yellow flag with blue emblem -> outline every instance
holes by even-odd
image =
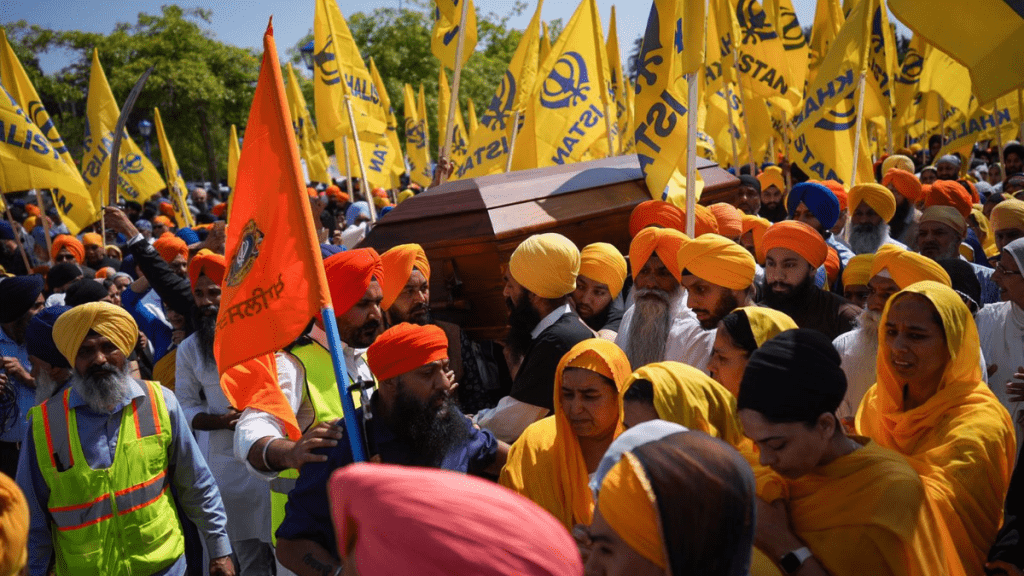
[[[455,113],[450,150],[451,159],[456,168],[461,164],[467,153],[468,145],[468,140],[460,106],[456,103]],[[438,109],[438,127],[447,126],[447,120],[451,98],[451,92],[448,86],[447,76],[443,67],[439,67]],[[443,135],[439,133],[439,139],[443,139]]]
[[[314,102],[319,139],[323,142],[333,141],[344,135],[352,136],[351,124],[348,117],[345,96],[349,95],[357,132],[363,133],[384,134],[386,130],[386,117],[370,73],[365,64],[349,28],[335,0],[316,0],[314,19]]]
[[[808,45],[809,52],[808,69],[806,80],[808,85],[813,82],[831,44],[838,35],[845,21],[845,17],[839,0],[817,0],[815,14]]]
[[[12,101],[10,110],[5,97],[0,97],[0,105],[4,106],[3,126],[7,127],[1,139],[4,145],[2,176],[0,180],[0,190],[13,191],[37,188],[51,188],[54,202],[63,222],[73,235],[99,218],[99,211],[55,126],[7,39],[6,32],[0,29],[0,82]],[[20,126],[12,143],[7,136],[11,126]],[[33,134],[31,141],[25,148],[30,129]],[[43,143],[36,142],[36,134],[41,135]],[[26,117],[29,122],[23,125],[20,116]],[[51,186],[42,184],[52,182]]]
[[[809,55],[808,42],[799,21],[791,0],[765,0],[763,7],[782,42],[785,56],[785,61],[790,81],[803,90],[806,81]]]
[[[697,114],[697,110],[687,110],[688,83],[684,75],[698,71],[701,62],[691,52],[699,53],[704,45],[702,34],[704,27],[704,0],[655,0],[652,5],[638,58],[637,80],[635,101],[637,121],[634,136],[637,156],[649,191],[654,199],[664,200],[681,207],[686,205],[687,179],[687,117],[689,113]],[[698,172],[695,199],[699,199],[703,184]]]
[[[469,3],[466,9],[466,28],[465,37],[463,42],[462,65],[467,61],[475,49],[477,42],[477,19],[474,5],[472,0],[436,0],[433,14],[434,18],[434,25],[431,41],[431,49],[434,55],[442,62],[443,66],[454,70],[455,66],[457,46],[464,1]]]
[[[946,125],[946,132],[942,149],[938,152],[939,156],[958,152],[965,158],[970,156],[972,147],[976,142],[996,139],[997,128],[1004,143],[1015,138],[1021,124],[1022,116],[1017,97],[1017,92],[1013,91],[999,98],[993,104],[978,107],[969,117],[959,122]]]
[[[291,63],[287,63],[287,87],[286,91],[292,127],[294,131],[301,158],[305,161],[308,175],[310,181],[331,184],[331,179],[327,169],[329,165],[329,158],[323,145],[316,136],[316,130],[313,124],[300,86],[298,82]]]
[[[894,125],[903,130],[909,125],[914,123],[916,110],[921,100],[920,85],[921,76],[924,66],[924,56],[928,46],[920,35],[914,35],[910,41],[895,80],[895,96],[896,112]]]
[[[410,180],[421,186],[429,186],[432,180],[426,136],[425,125],[420,117],[415,95],[412,88],[409,84],[404,84],[404,101],[406,152],[409,165]]]
[[[191,227],[195,224],[192,215],[187,205],[187,187],[172,149],[169,144],[158,108],[154,108],[154,127],[160,149],[168,192],[168,196],[171,201],[178,228]]]
[[[402,151],[397,131],[397,120],[385,85],[372,57],[370,57],[370,71],[383,107],[386,113],[387,127],[386,137],[392,175],[398,176],[405,172],[405,167],[402,158]]]
[[[958,0],[889,0],[889,7],[900,21],[967,68],[971,76],[974,93],[981,104],[987,104],[1004,94],[1024,86],[1024,46],[1020,40],[1024,31],[1024,3],[1017,0],[972,0],[968,3]]]
[[[612,112],[615,149],[610,155],[615,155],[623,153],[623,138],[628,128],[628,115],[626,111],[625,80],[621,64],[620,47],[618,39],[615,6],[612,6],[607,44],[607,58],[609,73],[610,97]]]
[[[505,172],[511,147],[510,142],[516,110],[520,112],[521,126],[523,115],[529,95],[533,90],[538,68],[538,54],[540,46],[540,14],[543,1],[537,7],[489,104],[482,112],[478,129],[473,133],[464,162],[456,170],[454,179],[475,177]],[[522,154],[522,147],[517,147],[516,155]]]
[[[538,72],[536,84],[532,91],[524,124],[517,141],[512,166],[517,170],[579,162],[598,138],[605,138],[607,133],[605,109],[608,103],[608,95],[605,71],[606,50],[596,0],[582,0]]]
[[[95,205],[99,206],[104,204],[101,199],[107,199],[111,161],[110,154],[117,122],[120,112],[98,58],[98,52],[94,50],[86,109],[87,117],[83,147],[82,176],[89,190]],[[118,194],[126,200],[142,203],[159,193],[164,187],[163,179],[153,164],[145,156],[126,132],[121,141],[118,166]]]

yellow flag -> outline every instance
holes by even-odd
[[[745,132],[742,128],[743,122],[743,112],[738,91],[736,84],[728,83],[720,89],[713,91],[709,90],[705,93],[706,109],[705,133],[709,141],[704,144],[711,144],[715,157],[724,165],[741,165],[750,161],[748,157]],[[729,107],[732,108],[731,123]]]
[[[970,73],[966,68],[941,50],[933,46],[929,46],[927,50],[920,76],[919,91],[924,95],[934,94],[936,98],[941,97],[946,108],[954,107],[962,111],[970,110],[972,93]],[[934,104],[933,117],[939,106],[937,99]],[[961,120],[966,119],[966,115]]]
[[[98,52],[94,50],[87,102],[87,119],[83,146],[85,151],[82,163],[82,175],[95,205],[102,205],[101,200],[107,200],[110,169],[110,154],[117,122],[120,112],[99,61]],[[162,190],[165,184],[154,165],[144,156],[126,132],[121,141],[118,166],[118,194],[126,200],[143,203]]]
[[[687,131],[687,114],[698,110],[687,110],[688,83],[682,74],[696,72],[701,63],[683,56],[693,46],[696,51],[704,42],[697,39],[704,29],[704,0],[655,0],[652,5],[638,60],[636,107],[638,123],[634,132],[637,154],[649,191],[653,198],[684,206],[686,202],[687,140],[684,136]],[[704,185],[698,175],[695,191],[698,200]]]
[[[194,220],[186,202],[188,190],[173,152],[166,137],[160,113],[158,108],[154,108],[154,117],[155,129],[163,163],[168,193],[174,211],[176,223],[179,228],[190,227],[194,226]]]
[[[423,132],[427,142],[428,150],[428,159],[429,157],[429,126],[424,87],[422,83],[420,83],[418,94],[418,98],[416,102],[417,110],[420,121],[423,126]]]
[[[314,20],[314,100],[319,139],[323,142],[332,141],[344,135],[352,136],[344,95],[349,94],[358,133],[384,134],[386,130],[386,117],[372,79],[348,26],[337,5],[336,0],[316,0]]]
[[[626,111],[626,105],[624,85],[624,77],[621,64],[620,47],[617,35],[617,22],[615,8],[613,4],[611,13],[607,46],[607,59],[609,71],[610,96],[613,119],[614,142],[617,147],[610,155],[616,155],[623,152],[622,138],[628,128],[628,115]]]
[[[382,106],[386,112],[387,126],[387,132],[386,136],[391,160],[391,171],[394,176],[398,176],[405,172],[405,167],[402,158],[401,147],[397,131],[397,120],[395,116],[391,101],[383,81],[372,57],[370,58],[370,69],[372,77],[378,93],[380,97]]]
[[[552,47],[546,22],[542,22],[542,28],[543,32],[540,38],[540,42],[538,58],[538,68],[546,60],[551,51]]]
[[[228,152],[228,186],[233,192],[237,179],[238,164],[240,155],[239,141],[236,126],[232,123],[231,128]]]
[[[817,0],[817,4],[809,42],[809,56],[807,80],[808,85],[813,82],[830,45],[838,35],[845,21],[844,14],[839,0]]]
[[[785,51],[785,59],[790,80],[802,90],[805,86],[809,53],[808,42],[798,19],[791,0],[764,0],[764,9],[782,41]]]
[[[331,184],[331,179],[328,172],[329,158],[323,145],[318,139],[300,86],[295,75],[292,65],[288,62],[287,67],[288,74],[286,91],[292,127],[295,133],[297,144],[302,158],[305,162],[310,181]]]
[[[532,92],[524,125],[516,144],[513,165],[516,170],[577,162],[598,138],[606,137],[605,110],[608,103],[607,83],[604,73],[606,56],[601,24],[595,0],[582,0],[538,73],[536,85]]]
[[[981,104],[989,103],[998,97],[1024,85],[1024,51],[1021,47],[1021,37],[1024,30],[1024,5],[1015,0],[973,0],[966,4],[961,0],[889,0],[889,6],[898,19],[935,46],[955,59],[969,70],[975,94]]]
[[[471,98],[467,98],[467,127],[466,125],[468,141],[471,140],[477,129],[479,124],[473,100]]]
[[[409,172],[411,181],[422,186],[429,186],[432,180],[426,139],[425,126],[420,117],[414,93],[410,85],[404,84],[404,103],[406,150],[409,166]]]
[[[454,70],[459,32],[459,26],[463,9],[463,0],[435,0],[434,19],[434,25],[431,41],[431,49],[433,53],[442,63],[442,67],[446,67]],[[466,30],[463,44],[462,65],[467,61],[475,49],[477,42],[477,21],[475,9],[472,0],[464,0],[469,3],[466,12]]]
[[[98,209],[65,145],[17,57],[8,43],[5,30],[0,29],[0,84],[5,88],[13,103],[11,112],[6,109],[7,102],[3,100],[6,132],[10,131],[10,126],[22,126],[15,132],[15,142],[19,133],[24,137],[30,128],[45,139],[45,146],[35,143],[17,152],[12,145],[3,147],[2,191],[14,191],[35,188],[52,188],[53,199],[63,222],[73,235],[99,218]],[[22,124],[16,116],[27,116],[30,124]],[[42,185],[42,181],[53,181],[54,185]],[[53,162],[51,151],[57,155],[57,162]],[[13,108],[20,108],[21,114],[14,113]],[[7,119],[8,113],[15,114],[15,118]],[[13,158],[16,164],[8,164]],[[5,144],[9,143],[7,138],[3,138]]]
[[[872,2],[872,12],[870,18],[870,38],[868,42],[866,88],[864,114],[865,120],[875,120],[884,127],[886,118],[891,118],[895,105],[894,79],[898,71],[895,40],[889,21],[889,17],[884,2]]]
[[[895,126],[903,128],[915,122],[916,108],[921,101],[920,86],[921,75],[924,67],[924,56],[928,47],[920,35],[914,35],[909,44],[899,72],[896,77],[895,99],[896,105]]]
[[[392,150],[386,136],[377,136],[366,134],[364,138],[374,137],[375,141],[360,140],[363,160],[365,164],[367,182],[371,190],[378,188],[386,190],[392,187],[393,166],[396,155]],[[350,174],[356,175],[360,174],[354,139],[348,138],[347,142],[349,150],[348,154],[350,165]],[[343,151],[339,157],[344,162]]]
[[[620,133],[623,139],[622,154],[632,154],[636,152],[634,131],[635,125],[635,85],[626,78],[625,92],[627,121],[626,126]]]
[[[491,101],[480,117],[480,125],[473,135],[465,160],[456,170],[456,179],[475,177],[505,172],[507,164],[512,130],[516,109],[521,112],[534,85],[537,72],[537,62],[540,43],[540,13],[543,2],[540,1],[528,26],[520,40],[519,44]]]
[[[991,105],[978,108],[976,112],[965,120],[956,124],[946,126],[947,133],[939,156],[959,151],[964,157],[970,156],[971,148],[976,142],[984,140],[995,140],[997,125],[1004,143],[1014,139],[1020,127],[1022,116],[1018,106],[1017,92],[1013,91],[999,98]]]
[[[457,168],[462,162],[467,153],[468,143],[465,126],[462,116],[460,106],[456,103],[450,150],[451,159]],[[446,130],[451,96],[444,67],[439,67],[438,120],[439,140],[443,140]]]

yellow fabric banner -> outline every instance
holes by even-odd
[[[461,165],[467,153],[468,141],[460,107],[456,102],[454,122],[450,150],[451,159],[456,168]],[[443,67],[439,67],[438,113],[437,118],[439,134],[439,141],[443,140],[447,126],[448,115],[451,99],[451,92],[448,86],[447,76]],[[439,144],[439,155],[441,147]]]
[[[454,70],[455,64],[460,22],[463,9],[462,0],[436,0],[434,12],[434,24],[431,41],[431,51],[442,62],[442,66]],[[462,66],[469,58],[475,49],[477,42],[477,20],[475,8],[472,0],[464,0],[468,2],[466,13],[466,31],[463,43]]]
[[[475,108],[475,104],[471,98],[467,98],[467,123],[466,127],[467,131],[467,137],[470,142],[479,125],[478,119]]]
[[[287,87],[286,91],[291,121],[301,156],[305,162],[309,181],[330,184],[331,180],[327,170],[329,163],[329,158],[322,143],[317,139],[315,129],[300,86],[295,75],[292,65],[287,63]]]
[[[421,186],[429,186],[432,180],[432,175],[430,167],[429,154],[427,147],[425,125],[420,117],[413,89],[409,84],[404,84],[404,105],[405,123],[406,153],[409,165],[409,173],[411,181]]]
[[[616,148],[610,155],[617,155],[623,153],[623,138],[628,128],[628,115],[626,111],[625,80],[621,64],[620,47],[617,34],[617,21],[614,5],[612,7],[607,44],[607,59],[609,72],[610,96],[612,111],[614,141]]]
[[[187,198],[188,190],[173,152],[167,139],[159,109],[154,107],[154,126],[162,159],[169,198],[174,209],[176,223],[178,228],[193,227],[194,221],[191,212],[187,205]]]
[[[402,151],[397,132],[397,121],[391,101],[381,76],[372,57],[370,58],[370,70],[377,92],[380,97],[382,106],[385,110],[387,122],[387,137],[389,152],[391,159],[391,170],[393,176],[399,176],[405,172],[405,167],[402,157]]]
[[[236,126],[232,123],[228,151],[228,186],[233,192],[237,181],[238,165],[240,155],[239,138],[238,138]]]
[[[809,42],[809,57],[807,79],[807,85],[813,82],[830,45],[838,35],[845,19],[839,0],[818,0],[817,4]]]
[[[964,158],[969,157],[973,145],[979,141],[995,139],[997,126],[1000,132],[1003,142],[1007,142],[1015,138],[1021,124],[1022,116],[1018,106],[1017,92],[1013,91],[997,99],[994,104],[978,108],[969,118],[958,123],[945,125],[946,131],[943,146],[938,155],[943,155],[959,151]]]
[[[110,154],[117,122],[120,112],[98,58],[98,52],[94,50],[87,102],[87,119],[83,147],[82,176],[89,190],[95,205],[100,206],[107,203],[110,164]],[[142,203],[159,193],[164,186],[163,179],[155,167],[141,152],[138,147],[126,132],[121,141],[118,166],[118,194],[124,199]]]

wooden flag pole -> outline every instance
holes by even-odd
[[[346,180],[346,185],[347,189],[346,192],[350,194],[352,202],[358,201],[354,193],[352,180],[350,170],[350,156],[347,141],[347,136],[343,135],[341,138],[341,145],[343,149],[343,153],[345,165],[344,172]],[[336,158],[338,156],[336,152]]]
[[[891,155],[893,154],[893,138],[892,121],[891,117],[887,116],[886,119],[886,132],[887,136],[886,145],[886,154]]]
[[[614,137],[612,131],[611,112],[610,105],[606,104],[605,107],[606,130],[609,150],[608,157],[612,157],[616,156],[616,151],[614,147]]]
[[[26,271],[26,273],[30,273],[32,269],[29,258],[21,238],[18,228],[11,212],[9,204],[4,200],[4,204],[7,218],[11,226],[17,245],[22,256]]]
[[[785,111],[782,111],[783,127],[783,135],[784,157],[789,165],[791,166],[791,162],[789,157],[790,141],[790,123]],[[787,169],[784,174],[787,193],[792,186],[792,181],[791,170]]]
[[[444,140],[438,160],[439,166],[442,159],[449,159],[455,119],[457,108],[462,66],[462,57],[463,53],[469,0],[462,0],[463,4],[460,18],[459,31],[456,49],[452,89]],[[442,172],[439,181],[443,184],[447,179],[447,174]],[[442,61],[441,66],[445,66]]]
[[[42,197],[42,190],[38,189],[36,191],[36,202],[41,214],[40,219],[42,223],[45,234],[46,247],[48,255],[52,254],[52,242],[50,232],[51,229]],[[104,250],[107,242],[105,235],[103,238]]]
[[[861,71],[860,77],[857,89],[859,94],[856,115],[855,133],[852,169],[850,179],[847,185],[848,188],[853,186],[856,182],[857,169],[859,157],[859,149],[863,119],[862,115],[864,103],[866,76],[866,72]]]
[[[687,76],[688,82],[687,136],[686,199],[686,233],[690,238],[695,238],[696,177],[696,150],[698,107],[698,75],[690,72]]]
[[[509,145],[509,151],[507,156],[506,173],[511,171],[516,140],[518,135],[520,112],[517,110],[514,115],[513,120],[513,124],[511,138]]]
[[[345,97],[345,103],[350,123],[350,127],[353,134],[358,165],[360,173],[361,186],[368,205],[370,217],[370,223],[372,227],[377,221],[376,209],[373,197],[368,187],[368,183],[366,175],[366,170],[364,162],[360,143],[358,139],[358,132],[352,108],[350,95],[346,92]]]
[[[1000,164],[1003,168],[1005,170],[1004,154],[1003,149],[1003,141],[1001,135],[1001,129],[998,123],[999,121],[998,114],[995,114],[997,124],[996,127],[996,139],[998,151],[999,160]],[[973,154],[973,146],[972,148],[972,156]]]

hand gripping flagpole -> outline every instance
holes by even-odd
[[[329,345],[332,362],[341,398],[344,417],[345,430],[352,452],[353,462],[366,462],[366,455],[361,428],[356,420],[356,410],[351,396],[345,383],[349,378],[333,306],[327,306],[322,309],[322,318]]]

